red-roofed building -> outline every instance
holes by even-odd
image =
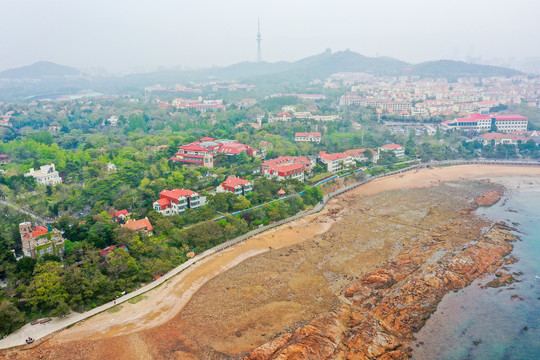
[[[125,221],[129,216],[130,215],[126,209],[121,210],[117,211],[116,211],[113,216],[113,219],[118,221],[125,222]]]
[[[123,227],[139,232],[144,232],[148,234],[148,235],[152,235],[153,226],[152,225],[150,221],[146,216],[144,219],[136,220],[128,220],[123,226]]]
[[[4,154],[0,154],[0,165],[5,165],[9,164],[10,160],[10,157],[9,156]]]
[[[64,252],[64,240],[60,231],[56,229],[39,226],[32,228],[31,222],[24,222],[19,225],[19,231],[20,231],[22,247],[24,256],[35,258],[38,258],[46,254],[62,256]]]
[[[169,159],[170,160],[189,165],[203,166],[209,168],[213,168],[215,159],[217,153],[223,153],[231,156],[238,155],[243,152],[250,156],[255,155],[257,150],[247,145],[241,144],[233,140],[216,140],[210,137],[204,137],[195,142],[185,145],[180,146],[178,151],[173,158]]]
[[[163,190],[160,194],[160,199],[155,201],[153,204],[153,208],[159,213],[166,216],[182,214],[188,208],[195,209],[201,206],[204,199],[197,193],[191,190],[176,189],[172,190]]]
[[[355,161],[361,162],[365,162],[370,161],[375,164],[378,162],[379,156],[378,152],[375,151],[371,149],[350,149],[352,150],[347,150],[343,153],[345,154],[353,157]],[[369,158],[366,154],[371,151],[372,156],[370,157]]]
[[[327,171],[335,173],[335,172],[339,172],[345,170],[349,166],[354,165],[354,157],[345,153],[339,153],[329,154],[324,151],[319,151],[319,161],[327,167]]]
[[[379,149],[382,151],[390,151],[394,153],[396,157],[400,158],[405,156],[405,149],[402,145],[396,144],[386,144],[388,145],[381,146]]]
[[[282,180],[292,178],[300,181],[304,181],[306,172],[311,172],[311,161],[305,157],[282,156],[275,159],[267,160],[261,164],[261,172],[266,178]]]
[[[110,246],[106,248],[101,251],[101,255],[102,257],[106,257],[111,251],[117,248],[117,247],[113,245]],[[118,248],[123,249],[127,251],[128,249],[126,245],[120,245]]]
[[[493,132],[491,133],[485,133],[480,135],[483,141],[484,145],[487,145],[494,141],[495,145],[502,144],[506,144],[517,145],[519,141],[524,143],[528,141],[533,139],[532,138],[516,134],[511,134],[497,133]]]
[[[230,176],[218,187],[217,192],[230,192],[236,195],[245,195],[253,190],[253,186],[252,182],[248,180]]]
[[[233,143],[224,143],[219,147],[218,152],[219,153],[224,153],[228,155],[238,155],[241,153],[245,152],[247,155],[252,156],[256,151],[257,150],[247,145],[242,144],[235,142],[231,142]]]
[[[298,142],[313,142],[320,143],[322,137],[320,132],[311,132],[307,133],[295,133],[295,141]]]
[[[471,130],[480,131],[489,131],[493,124],[500,132],[505,132],[526,131],[528,126],[528,120],[526,117],[519,115],[492,115],[470,114],[469,118],[457,118],[453,120],[443,122],[442,125],[449,129]]]
[[[272,118],[272,121],[270,122],[278,121],[282,121],[287,122],[291,120],[292,119],[292,115],[290,113],[286,112],[281,112],[276,115],[276,117]]]

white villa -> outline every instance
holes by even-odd
[[[38,185],[54,185],[62,183],[62,179],[59,175],[58,171],[55,170],[55,164],[54,163],[47,165],[41,166],[39,170],[36,170],[33,168],[30,169],[29,173],[25,174],[24,177],[33,177],[36,181]]]

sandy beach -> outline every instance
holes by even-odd
[[[323,211],[261,234],[197,263],[161,286],[145,294],[140,302],[118,305],[118,311],[101,313],[77,325],[62,331],[36,350],[20,353],[21,358],[30,358],[33,352],[44,346],[54,353],[55,346],[64,349],[77,338],[77,343],[108,340],[115,337],[129,335],[142,336],[141,332],[164,325],[179,315],[194,296],[209,282],[219,282],[222,275],[238,265],[268,252],[285,248],[319,238],[325,234],[347,214],[348,209],[344,204],[345,199],[360,198],[393,190],[431,187],[449,181],[490,179],[493,183],[499,178],[518,177],[523,178],[540,176],[540,168],[522,167],[466,165],[451,167],[424,169],[375,180],[331,200]],[[363,271],[385,259],[384,255],[378,258],[375,251],[372,255],[374,261],[356,270]],[[309,316],[315,316],[317,312],[331,306],[331,301],[314,310]],[[151,353],[138,349],[139,358],[152,358]],[[233,351],[235,346],[223,344],[214,347],[221,346],[223,351]],[[350,259],[347,265],[354,267],[354,259]],[[299,293],[308,290],[299,285]],[[100,358],[92,356],[80,358]]]

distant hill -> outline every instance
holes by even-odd
[[[369,57],[350,51],[326,52],[292,62],[244,62],[228,66],[189,71],[183,70],[165,70],[142,74],[134,74],[121,77],[89,77],[74,68],[43,61],[32,65],[0,72],[0,90],[0,101],[17,101],[27,97],[53,93],[74,93],[86,89],[92,89],[104,93],[131,92],[141,91],[144,87],[158,83],[165,86],[169,86],[180,83],[207,81],[211,79],[220,80],[236,80],[256,85],[260,90],[291,91],[295,88],[315,79],[324,79],[333,73],[344,72],[363,72],[379,76],[415,75],[424,78],[438,78],[445,77],[451,82],[460,77],[471,77],[508,76],[523,74],[518,71],[502,67],[473,64],[458,61],[446,60],[425,62],[415,65],[388,57]]]
[[[435,78],[445,77],[452,80],[462,77],[510,76],[522,73],[518,71],[501,67],[473,64],[457,61],[445,60],[426,62],[414,65],[389,57],[369,57],[350,51],[343,51],[334,53],[326,52],[312,56],[293,62],[278,62],[274,63],[260,62],[244,62],[225,67],[191,71],[181,71],[173,70],[131,75],[121,78],[120,83],[130,86],[142,83],[151,84],[155,83],[168,84],[189,81],[203,81],[209,79],[229,80],[234,79],[259,84],[265,83],[276,84],[281,82],[290,83],[310,81],[317,78],[323,79],[334,73],[341,72],[363,72],[380,76],[416,75],[424,78],[428,77]]]
[[[461,61],[445,60],[425,62],[413,66],[410,72],[413,75],[417,75],[421,77],[426,77],[437,78],[444,77],[450,80],[454,80],[460,77],[475,77],[508,76],[518,75],[523,73],[519,71],[507,68],[495,66],[474,64],[466,63]]]
[[[72,67],[65,66],[45,61],[40,61],[28,66],[18,68],[10,69],[0,72],[0,79],[40,79],[54,77],[76,76],[83,75],[80,71]]]

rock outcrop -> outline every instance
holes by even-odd
[[[442,241],[445,236],[438,236],[435,242],[424,239],[417,241],[415,245],[403,251],[394,260],[356,280],[342,291],[342,306],[334,312],[317,317],[307,325],[299,328],[255,349],[247,356],[245,360],[290,359],[402,359],[410,357],[411,349],[406,345],[435,310],[442,297],[451,291],[463,288],[479,276],[503,263],[503,258],[511,252],[512,246],[509,242],[508,233],[495,225],[487,234],[477,241],[472,242],[464,237],[461,241]]]

